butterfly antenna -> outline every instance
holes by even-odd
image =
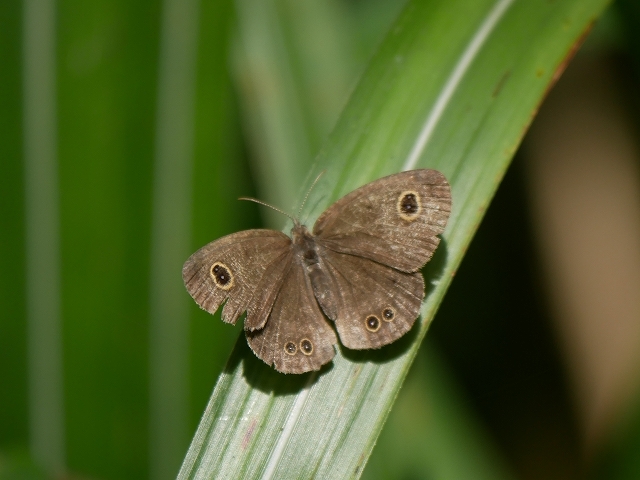
[[[278,208],[274,206],[254,198],[248,197],[240,197],[239,200],[241,200],[250,201],[270,208],[286,216],[292,220],[295,224],[299,224],[299,221],[291,215]]]
[[[299,209],[298,213],[298,217],[300,217],[300,215],[305,204],[312,190],[318,181],[325,172],[325,170],[322,170],[313,182],[307,192]]]

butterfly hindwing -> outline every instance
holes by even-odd
[[[182,274],[185,285],[189,293],[200,307],[213,314],[226,299],[221,318],[228,323],[235,323],[243,311],[249,311],[245,325],[263,326],[266,321],[271,305],[258,304],[259,301],[272,303],[283,279],[282,276],[273,275],[273,271],[286,267],[286,263],[291,261],[291,239],[283,233],[270,230],[247,230],[223,237],[203,247],[192,255],[184,264]]]
[[[449,184],[440,172],[424,169],[404,172],[379,179],[355,190],[330,206],[316,221],[313,232],[318,242],[327,248],[338,252],[361,256],[406,272],[415,272],[429,260],[439,243],[438,235],[442,233],[449,217],[451,206],[451,196]]]
[[[323,253],[321,261],[322,265],[311,274],[315,295],[327,316],[334,321],[342,344],[351,349],[362,349],[379,348],[396,340],[410,330],[418,316],[420,307],[424,296],[424,282],[420,272],[406,273],[361,257],[329,251]]]
[[[331,360],[335,354],[334,345],[338,342],[335,333],[323,315],[315,299],[309,277],[304,273],[303,266],[294,260],[284,277],[284,281],[278,293],[265,326],[260,330],[246,333],[248,342],[251,348],[258,357],[282,373],[302,373],[319,369]]]

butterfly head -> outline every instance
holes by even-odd
[[[313,241],[313,236],[305,225],[301,224],[296,218],[294,221],[294,225],[291,230],[291,236],[292,240],[295,245],[303,245],[312,241]]]

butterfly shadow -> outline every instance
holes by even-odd
[[[334,367],[331,362],[325,365],[318,371],[301,374],[285,374],[279,372],[256,357],[249,347],[243,332],[239,337],[224,370],[224,374],[232,374],[241,368],[243,376],[250,386],[262,392],[279,396],[294,394],[315,383],[323,375],[330,371]]]
[[[370,362],[377,364],[382,364],[396,359],[406,354],[411,348],[421,334],[423,328],[424,318],[420,316],[410,331],[396,341],[379,349],[367,350],[351,350],[341,345],[339,346],[341,354],[350,361],[358,363]],[[425,281],[425,299],[422,303],[426,302],[435,285],[440,281],[445,269],[448,257],[448,248],[445,240],[441,239],[440,243],[432,258],[426,266],[421,270]]]

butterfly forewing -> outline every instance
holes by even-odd
[[[414,272],[423,266],[431,257],[439,243],[438,235],[444,231],[451,208],[450,187],[444,176],[435,170],[414,170],[393,175],[377,180],[357,189],[334,203],[318,219],[313,230],[318,242],[327,248],[338,252],[361,256],[406,272]]]
[[[334,346],[337,341],[336,335],[324,317],[315,299],[309,278],[305,273],[301,264],[293,261],[287,273],[264,328],[251,332],[247,332],[247,339],[251,348],[258,357],[282,373],[302,373],[318,369],[332,359],[335,353]]]
[[[259,297],[273,300],[283,281],[282,277],[272,277],[273,265],[282,266],[283,262],[290,261],[291,239],[283,233],[270,230],[248,230],[226,236],[208,244],[192,255],[184,265],[182,272],[184,283],[189,293],[200,307],[213,314],[226,299],[221,318],[228,323],[235,323],[240,315],[246,310],[250,312],[260,312],[265,318],[252,320],[255,325],[264,324],[269,309],[257,307],[256,302]],[[259,285],[261,295],[257,295]]]

